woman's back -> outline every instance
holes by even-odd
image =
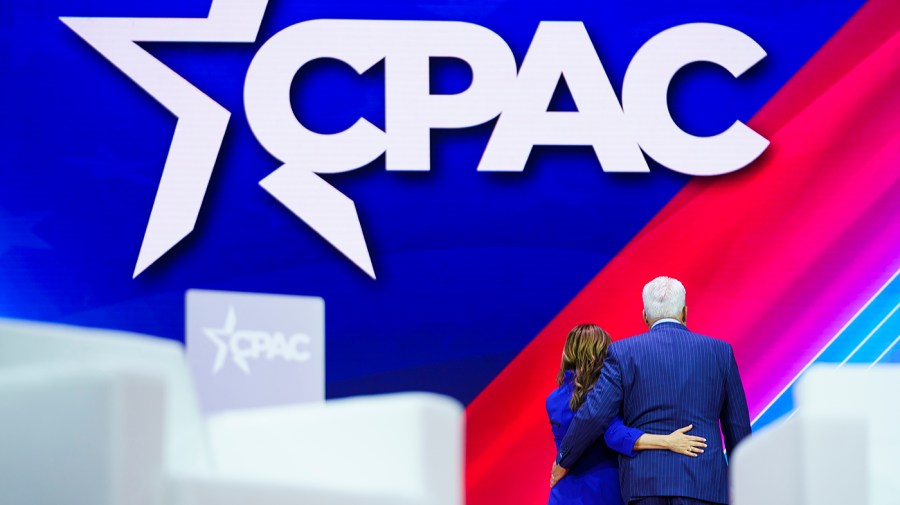
[[[551,489],[549,505],[622,505],[618,476],[618,455],[606,446],[601,439],[579,459],[564,479]],[[574,375],[572,371],[567,371],[562,384],[547,397],[546,406],[557,450],[575,415],[570,406],[570,401],[574,392]]]

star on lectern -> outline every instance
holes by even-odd
[[[213,368],[213,374],[218,373],[222,368],[229,353],[229,344],[230,338],[235,333],[237,322],[236,314],[234,306],[230,306],[224,323],[222,328],[203,328],[204,333],[213,343],[217,349],[217,353]],[[250,374],[249,369],[245,368],[246,364],[235,361],[236,364],[241,367],[244,372]]]

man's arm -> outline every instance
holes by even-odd
[[[751,434],[751,430],[747,402],[732,347],[728,344],[728,367],[725,378],[725,399],[720,416],[720,421],[726,447],[729,455],[733,454],[733,450],[740,441]]]
[[[601,375],[594,389],[587,395],[584,403],[576,414],[560,446],[556,462],[561,467],[568,470],[589,446],[602,436],[622,407],[623,393],[620,365],[616,345],[611,345]]]

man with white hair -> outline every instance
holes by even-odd
[[[747,403],[732,348],[728,343],[691,332],[686,328],[687,312],[684,287],[677,279],[659,276],[643,288],[644,320],[650,330],[646,333],[622,340],[611,345],[599,380],[577,413],[562,443],[552,471],[551,486],[564,476],[587,448],[601,437],[615,416],[621,413],[625,425],[650,433],[666,434],[688,424],[694,425],[690,434],[706,438],[708,446],[705,451],[699,449],[696,458],[689,458],[667,451],[642,451],[633,458],[620,458],[620,483],[624,501],[629,504],[650,505],[728,504],[727,465],[722,445],[723,437],[728,453],[751,432]]]

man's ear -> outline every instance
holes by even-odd
[[[682,313],[682,323],[685,324],[686,324],[687,320],[687,309],[686,304],[683,308]]]
[[[647,311],[642,309],[642,317],[645,323],[648,327],[650,327],[650,323],[646,312]]]

